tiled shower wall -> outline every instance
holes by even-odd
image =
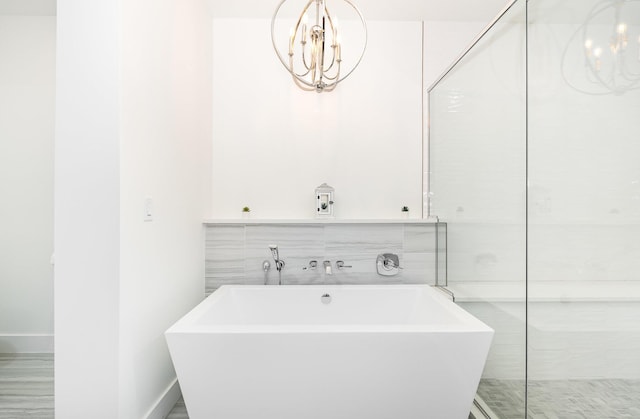
[[[405,223],[303,224],[254,223],[240,224],[212,223],[206,225],[206,294],[211,293],[221,285],[230,284],[278,284],[278,275],[268,246],[272,244],[278,245],[281,259],[286,263],[282,273],[282,284],[377,284],[384,283],[399,284],[436,284],[436,241],[437,223],[410,222]],[[376,256],[382,253],[394,253],[399,255],[401,270],[397,276],[382,276],[376,273]],[[331,261],[332,275],[327,275],[323,268],[324,260]],[[265,259],[271,263],[271,268],[266,275],[261,268]],[[340,260],[351,268],[338,269],[335,262]],[[319,264],[316,269],[305,269],[313,259]]]

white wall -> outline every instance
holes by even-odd
[[[119,12],[117,3],[97,0],[59,0],[57,4],[57,44],[55,160],[55,235],[54,242],[56,254],[55,280],[55,408],[57,417],[70,418],[92,417],[105,418],[118,418],[118,376],[120,268],[120,178],[119,121],[120,117],[119,94]]]
[[[55,95],[55,16],[0,16],[0,121],[0,223],[0,352],[15,352],[51,351],[53,343],[53,282],[50,259],[53,248],[53,150]]]
[[[424,27],[424,85],[426,90],[432,86],[437,80],[462,53],[470,46],[472,42],[484,29],[489,22],[482,22],[430,21],[426,21]]]
[[[208,212],[210,192],[211,106],[211,19],[201,1],[162,0],[139,0],[122,4],[121,98],[120,177],[121,260],[120,281],[120,418],[140,418],[145,416],[156,400],[176,379],[163,334],[166,329],[204,297],[204,233],[202,222]],[[154,220],[150,222],[142,221],[145,197],[153,197]]]
[[[124,418],[163,417],[175,401],[175,377],[164,339],[163,331],[204,296],[202,220],[208,212],[210,186],[207,182],[211,139],[211,42],[211,21],[203,2],[149,1],[111,3],[94,0],[58,0],[58,20],[56,162],[55,235],[56,416],[67,418]],[[154,198],[154,220],[143,222],[143,204],[146,197]]]
[[[336,218],[398,218],[401,206],[407,205],[414,210],[414,217],[420,217],[422,186],[422,26],[420,22],[368,22],[369,42],[363,61],[351,76],[330,93],[305,92],[296,87],[285,69],[278,60],[271,45],[268,20],[214,19],[213,119],[213,218],[238,218],[242,206],[249,205],[255,218],[311,218],[315,216],[314,188],[324,182],[336,188]]]
[[[449,68],[461,54],[467,51],[473,41],[487,26],[487,22],[471,21],[467,22],[445,21],[424,21],[424,38],[423,71],[424,75],[423,92],[424,143],[423,152],[423,199],[422,203],[424,216],[427,217],[429,213],[429,187],[430,183],[429,152],[429,98],[428,91]]]

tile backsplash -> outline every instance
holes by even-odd
[[[373,284],[384,283],[435,284],[437,272],[436,250],[437,224],[433,223],[331,223],[296,224],[286,223],[206,223],[205,258],[206,294],[209,294],[223,284],[278,284],[278,274],[268,245],[278,244],[281,259],[285,261],[282,277],[282,284]],[[376,256],[382,253],[394,253],[399,256],[401,269],[397,276],[382,276],[376,273]],[[332,275],[327,275],[323,267],[324,260],[331,262]],[[265,260],[270,262],[271,268],[265,276],[262,266]],[[337,269],[336,261],[343,261],[350,268]],[[317,269],[305,269],[313,259],[317,262]]]

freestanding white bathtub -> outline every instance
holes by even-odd
[[[222,286],[167,331],[166,337],[190,419],[467,419],[493,336],[493,330],[430,287],[420,285],[286,286]]]

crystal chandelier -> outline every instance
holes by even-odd
[[[636,22],[631,21],[632,16],[640,16],[640,0],[604,0],[596,4],[576,34],[580,32],[584,58],[586,85],[579,88],[574,84],[569,83],[580,92],[591,94],[621,94],[627,91],[640,88],[640,31],[638,27],[629,25]]]
[[[287,58],[285,59],[277,47],[275,31],[276,20],[282,6],[288,0],[282,0],[276,9],[271,22],[271,34],[273,47],[280,61],[291,75],[297,86],[306,91],[327,92],[334,90],[336,86],[353,72],[362,59],[366,48],[367,30],[365,21],[361,13],[355,5],[348,0],[338,0],[345,3],[357,14],[364,32],[364,43],[359,57],[353,66],[346,71],[343,67],[343,47],[342,32],[336,16],[330,13],[326,0],[308,0],[289,32]]]

